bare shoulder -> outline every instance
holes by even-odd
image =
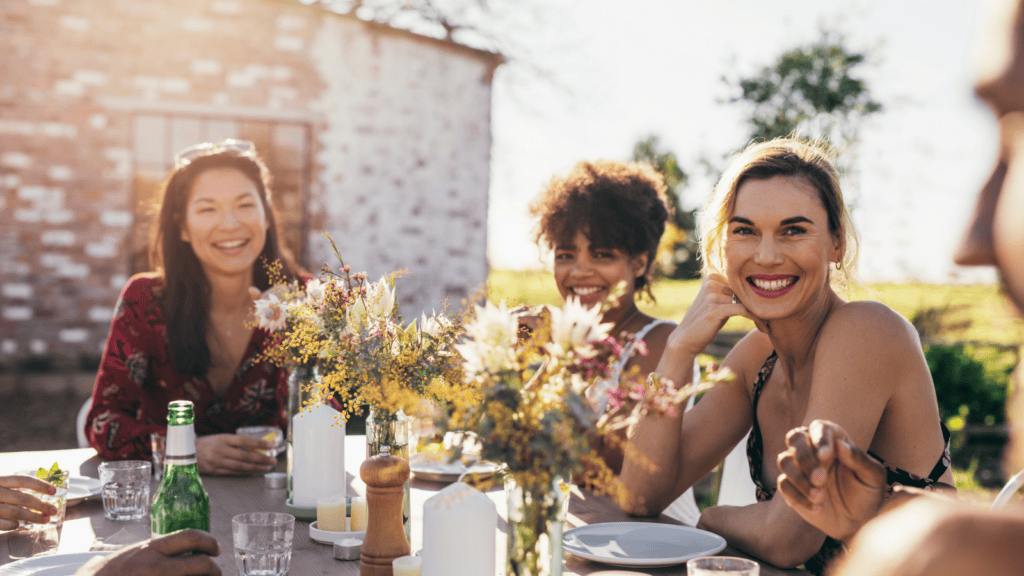
[[[728,353],[722,363],[723,367],[726,367],[738,376],[748,389],[751,389],[758,373],[774,349],[769,337],[758,330],[752,330],[743,337]]]
[[[865,300],[844,303],[832,312],[822,327],[819,339],[819,345],[837,345],[846,346],[853,342],[875,348],[898,346],[908,346],[920,348],[920,341],[916,331],[910,323],[891,308],[879,302]]]

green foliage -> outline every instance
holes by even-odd
[[[865,82],[853,76],[853,70],[866,61],[866,54],[849,51],[845,46],[842,38],[834,38],[824,31],[821,38],[814,43],[784,52],[772,65],[766,66],[753,76],[733,79],[723,78],[726,83],[738,87],[740,93],[727,101],[746,104],[750,111],[748,119],[752,139],[759,141],[786,136],[796,133],[813,138],[825,138],[835,146],[848,145],[856,141],[860,120],[882,110],[882,105],[873,99]]]
[[[1003,365],[998,354],[979,352],[976,346],[952,345],[931,345],[926,348],[925,355],[935,386],[941,416],[944,421],[952,419],[955,423],[980,424],[990,425],[1003,422],[1005,418],[1005,403],[1012,366]]]
[[[675,154],[670,151],[661,151],[659,139],[655,134],[634,144],[632,159],[639,162],[646,162],[662,175],[665,181],[673,215],[666,229],[659,247],[655,269],[662,276],[678,279],[696,279],[700,273],[700,264],[698,260],[699,237],[696,232],[697,210],[683,210],[680,197],[688,182],[688,176],[681,167]]]

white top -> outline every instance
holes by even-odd
[[[636,341],[641,340],[656,326],[663,324],[672,324],[670,320],[660,319],[654,319],[634,334],[633,338],[624,346],[621,356],[611,368],[608,379],[597,383],[586,392],[587,399],[597,414],[603,414],[607,408],[607,401],[610,390],[618,386],[623,371],[632,357]]]

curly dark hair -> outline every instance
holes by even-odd
[[[647,254],[648,260],[646,272],[636,279],[635,290],[645,289],[650,296],[651,271],[660,241],[671,213],[663,177],[646,163],[599,160],[578,162],[565,176],[554,176],[530,205],[531,214],[539,218],[536,236],[536,243],[544,242],[552,249],[559,245],[572,244],[577,232],[582,232],[595,247],[621,250],[630,256]]]

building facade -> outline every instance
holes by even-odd
[[[293,0],[4,0],[0,12],[0,142],[0,363],[42,355],[67,359],[98,354],[104,344],[117,295],[130,275],[148,269],[147,252],[155,194],[178,150],[195,143],[233,137],[253,141],[274,175],[273,193],[288,244],[311,273],[335,259],[324,233],[330,233],[348,263],[374,278],[397,269],[408,270],[398,286],[403,312],[408,318],[471,295],[486,279],[486,230],[491,140],[491,81],[501,56],[340,15]]]

